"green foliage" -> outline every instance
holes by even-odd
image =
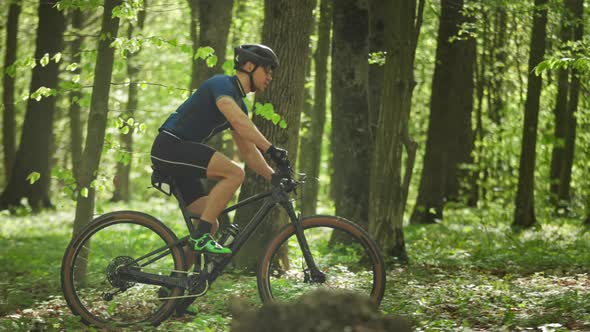
[[[281,117],[278,113],[275,113],[273,105],[270,103],[260,104],[262,103],[256,103],[254,108],[255,114],[260,116],[265,119],[273,122],[273,124],[277,125],[284,130],[287,126],[287,124]]]
[[[96,9],[104,3],[100,0],[59,0],[56,7],[60,10],[72,9],[91,10]]]
[[[130,20],[137,20],[137,12],[143,8],[143,0],[124,0],[122,4],[114,8],[112,12],[112,16]]]
[[[369,57],[368,62],[370,64],[375,64],[379,66],[381,66],[385,65],[386,59],[386,53],[388,52],[382,51],[378,51],[380,52],[375,52],[369,53]]]
[[[36,172],[32,172],[27,176],[26,180],[29,181],[29,184],[33,184],[39,180],[41,175],[40,173]]]

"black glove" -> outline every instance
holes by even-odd
[[[275,163],[279,163],[285,161],[287,158],[287,151],[283,149],[275,147],[274,145],[271,145],[266,152],[266,153]]]
[[[275,187],[280,186],[281,182],[282,181],[284,177],[281,175],[277,173],[273,173],[271,176],[271,184]]]

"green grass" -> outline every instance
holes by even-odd
[[[590,330],[590,234],[584,230],[579,220],[544,218],[539,228],[514,234],[510,229],[510,216],[505,207],[494,207],[484,211],[468,209],[447,209],[443,224],[405,227],[405,235],[410,264],[404,267],[389,264],[387,289],[381,308],[385,314],[399,314],[411,320],[417,329],[425,331],[452,331],[464,329],[507,331],[530,328],[551,331]],[[59,275],[62,255],[71,235],[73,207],[69,205],[33,216],[16,216],[0,215],[0,304],[0,330],[63,329],[74,330],[82,327],[76,317],[72,316],[60,295]],[[251,306],[260,305],[254,277],[230,274],[219,279],[205,297],[199,299],[196,305],[200,313],[196,318],[171,318],[156,329],[164,331],[228,331],[231,323],[230,305],[239,299]],[[106,204],[103,210],[132,209],[145,211],[163,220],[176,231],[182,231],[184,224],[173,203],[162,199],[154,199],[147,202],[134,203],[130,206]]]

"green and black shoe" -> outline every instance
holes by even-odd
[[[204,252],[213,254],[228,255],[232,253],[231,249],[224,247],[213,239],[210,233],[205,233],[204,235],[197,239],[190,238],[193,243],[194,241],[194,250],[200,252]]]

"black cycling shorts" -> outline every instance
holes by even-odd
[[[164,175],[170,176],[174,178],[175,182],[185,201],[189,204],[199,198],[207,195],[207,194],[200,179],[206,179],[207,175],[207,167],[212,157],[216,150],[204,144],[183,140],[171,133],[163,130],[157,136],[153,144],[151,152],[151,160],[156,169]]]

